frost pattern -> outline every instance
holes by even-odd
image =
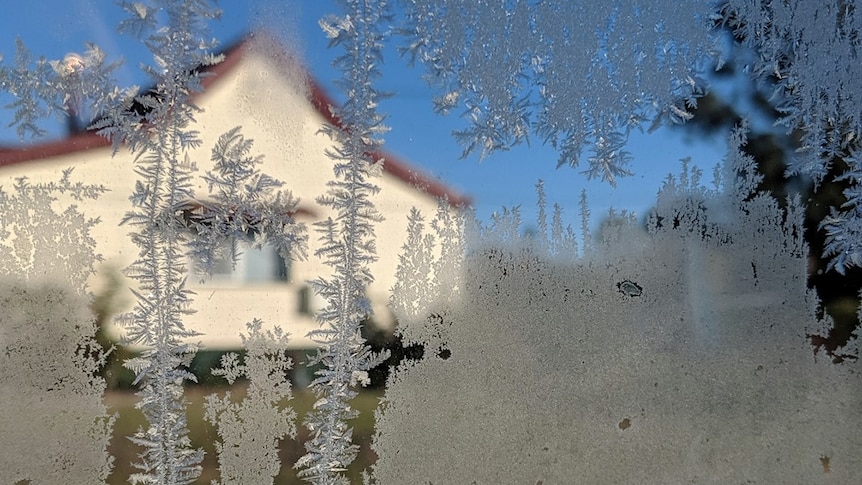
[[[429,80],[445,93],[435,102],[438,112],[460,111],[468,126],[454,135],[465,146],[464,155],[477,151],[483,156],[527,140],[531,131],[560,150],[559,164],[578,165],[585,146],[593,146],[585,174],[614,183],[616,177],[628,174],[629,155],[623,150],[628,131],[650,120],[681,122],[691,117],[687,110],[702,92],[702,81],[696,76],[699,61],[718,51],[709,33],[710,1],[644,3],[620,0],[597,5],[593,2],[534,2],[523,0],[494,2],[409,0],[405,2],[407,15],[405,55],[426,65]]]
[[[83,295],[87,279],[94,271],[94,263],[102,258],[94,253],[95,242],[90,235],[90,229],[98,223],[98,219],[87,219],[77,208],[76,203],[87,199],[96,199],[107,190],[103,186],[72,181],[73,169],[66,169],[59,181],[45,184],[31,184],[27,178],[17,179],[10,194],[0,189],[0,264],[7,277],[37,281],[50,276],[63,275],[74,292]]]
[[[70,54],[62,61],[38,60],[35,69],[25,48],[19,44],[16,69],[0,68],[0,83],[15,97],[16,125],[21,136],[42,134],[35,120],[54,111],[78,116],[86,100],[90,112],[100,112],[100,118],[89,127],[112,139],[116,153],[124,143],[135,155],[135,172],[141,177],[130,198],[133,208],[122,221],[135,229],[130,236],[141,252],[125,273],[137,281],[137,307],[121,319],[127,329],[126,340],[146,348],[141,355],[124,363],[137,374],[136,382],[142,384],[139,404],[149,424],[129,439],[145,449],[135,466],[141,471],[129,477],[133,483],[174,484],[193,482],[199,474],[203,451],[191,448],[185,416],[184,382],[195,377],[186,370],[195,348],[187,342],[196,332],[185,328],[181,316],[189,311],[190,293],[185,287],[187,243],[191,253],[207,271],[225,239],[230,241],[234,259],[238,240],[252,245],[275,244],[284,258],[304,255],[304,225],[293,222],[296,201],[288,192],[275,190],[282,184],[256,169],[262,159],[249,155],[253,143],[234,129],[222,136],[213,151],[214,170],[203,178],[215,192],[211,200],[196,201],[190,180],[195,167],[187,151],[202,144],[199,135],[191,126],[197,109],[190,96],[202,90],[200,69],[222,59],[209,53],[216,43],[206,37],[206,21],[220,14],[204,0],[155,0],[151,2],[118,2],[129,16],[120,26],[120,31],[139,36],[153,53],[154,64],[143,68],[156,85],[152,90],[140,94],[136,88],[124,91],[113,88],[109,75],[115,65],[105,66],[103,54],[92,45],[85,56]],[[92,270],[92,261],[83,266],[76,252],[58,263],[56,255],[93,248],[76,240],[84,238],[92,222],[83,220],[72,208],[64,214],[66,225],[57,224],[56,241],[47,241],[53,234],[22,231],[33,212],[43,208],[34,203],[32,207],[11,205],[14,210],[3,222],[3,236],[13,248],[7,253],[20,259],[19,267],[54,275],[66,263],[69,276]],[[23,179],[16,187],[21,194],[32,192],[68,192],[78,198],[99,192],[97,187],[69,184],[67,172],[59,185],[29,187]],[[81,370],[91,373],[95,364],[81,363]],[[85,281],[78,277],[72,288],[85,288]],[[101,360],[105,357],[85,347],[80,348]]]
[[[352,430],[347,422],[358,414],[348,403],[357,393],[356,388],[370,383],[367,371],[383,362],[389,353],[374,354],[361,334],[361,324],[372,315],[372,308],[364,290],[374,280],[368,265],[376,260],[374,224],[382,219],[371,199],[379,190],[371,178],[378,176],[384,161],[372,157],[380,144],[380,137],[385,130],[382,117],[376,110],[381,94],[374,89],[373,82],[380,74],[377,67],[382,60],[380,24],[386,17],[388,7],[384,1],[349,0],[344,2],[347,13],[342,17],[331,16],[319,22],[333,46],[343,46],[345,54],[336,59],[335,64],[345,75],[339,84],[349,93],[348,100],[336,114],[347,129],[327,126],[323,129],[337,144],[327,153],[334,162],[334,179],[329,182],[327,194],[316,199],[319,204],[332,208],[336,215],[316,224],[321,245],[315,254],[335,271],[331,277],[322,276],[311,282],[315,292],[327,300],[327,306],[316,315],[323,328],[310,333],[320,347],[309,363],[323,365],[310,385],[318,398],[305,422],[312,436],[305,446],[308,453],[296,462],[299,476],[316,484],[348,483],[342,473],[355,457],[358,446],[352,442]]]
[[[848,164],[836,181],[850,184],[844,193],[847,201],[840,211],[834,211],[820,225],[827,235],[824,256],[832,258],[828,266],[843,274],[847,267],[862,267],[862,205],[859,198],[862,166],[859,161],[859,140],[862,133],[862,96],[858,89],[858,80],[862,75],[858,54],[862,48],[862,12],[855,3],[838,0],[815,2],[798,1],[770,2],[756,2],[729,0],[723,5],[722,20],[735,29],[736,34],[760,54],[751,69],[755,78],[775,81],[775,98],[784,117],[780,122],[790,131],[799,130],[802,135],[802,147],[788,172],[809,175],[817,185],[824,180],[838,157]]]
[[[824,256],[831,258],[830,267],[844,274],[846,268],[862,265],[862,208],[858,200],[862,168],[857,160],[862,129],[862,102],[857,87],[860,72],[859,53],[862,48],[862,12],[851,2],[832,0],[822,2],[729,0],[721,2],[636,2],[621,0],[596,5],[588,2],[532,2],[524,0],[493,2],[408,0],[406,6],[405,46],[400,49],[409,59],[426,65],[428,80],[444,93],[434,103],[438,112],[460,111],[468,127],[453,134],[464,145],[464,155],[477,150],[481,157],[525,141],[534,133],[560,151],[559,165],[578,165],[585,149],[587,166],[583,173],[614,185],[617,178],[629,175],[630,154],[625,149],[628,133],[652,120],[651,130],[664,122],[682,123],[694,116],[689,112],[708,86],[698,75],[709,56],[723,63],[727,50],[720,48],[720,24],[732,27],[736,40],[754,49],[757,58],[748,71],[757,82],[773,85],[775,99],[784,116],[780,123],[802,135],[802,148],[789,167],[789,173],[809,175],[819,185],[840,158],[847,162],[835,181],[848,183],[846,204],[821,222],[827,237]]]
[[[299,201],[288,191],[277,190],[283,183],[261,172],[258,167],[262,162],[262,156],[251,156],[253,141],[244,137],[237,126],[221,136],[212,151],[211,159],[214,163],[214,171],[208,171],[204,177],[211,195],[210,200],[199,202],[201,207],[188,207],[186,215],[187,221],[196,235],[190,243],[190,254],[204,274],[211,274],[216,263],[221,260],[228,260],[235,264],[240,254],[239,242],[256,249],[267,244],[274,245],[284,260],[304,258],[307,243],[306,224],[295,221],[293,217]],[[227,246],[228,254],[222,254]]]
[[[182,316],[188,312],[191,292],[185,288],[185,252],[190,253],[207,272],[211,270],[225,241],[230,242],[230,257],[236,262],[238,240],[256,246],[274,243],[284,258],[304,254],[304,227],[292,221],[297,202],[289,192],[275,190],[283,184],[260,172],[256,167],[262,159],[251,155],[252,141],[244,138],[236,128],[221,136],[211,153],[215,168],[203,178],[214,193],[211,200],[197,201],[190,181],[196,165],[189,157],[188,151],[201,145],[199,133],[192,128],[197,107],[190,96],[202,90],[201,79],[206,75],[198,69],[222,60],[210,53],[216,43],[206,38],[206,21],[219,16],[219,11],[203,0],[160,1],[149,4],[121,2],[129,17],[119,29],[140,36],[153,53],[155,65],[143,68],[156,81],[156,89],[117,102],[112,91],[107,101],[116,101],[94,127],[114,141],[115,151],[122,140],[136,153],[136,172],[141,176],[130,199],[134,208],[122,221],[134,228],[131,238],[142,249],[126,273],[138,282],[137,307],[123,318],[128,341],[146,348],[140,356],[125,362],[142,385],[140,407],[150,426],[140,430],[130,439],[145,449],[132,483],[189,484],[199,476],[203,450],[191,448],[185,416],[184,381],[196,379],[187,369],[196,347],[187,341],[197,334],[184,326]],[[225,480],[233,480],[235,469],[229,468]],[[163,14],[167,23],[160,28],[158,18]]]
[[[285,408],[286,402],[293,397],[287,376],[292,364],[286,353],[288,337],[279,327],[264,333],[260,319],[247,324],[248,335],[241,334],[243,347],[247,352],[243,359],[234,353],[223,355],[220,368],[214,370],[214,374],[224,376],[231,385],[241,378],[249,380],[246,395],[239,401],[233,400],[229,390],[224,397],[207,396],[205,404],[205,419],[217,428],[222,441],[215,444],[219,457],[221,480],[222,485],[256,484],[266,485],[273,483],[273,479],[279,472],[278,442],[285,437],[296,438],[295,413],[292,408]]]
[[[830,0],[819,2],[792,1],[776,2],[757,2],[730,0],[723,3],[722,17],[748,45],[754,47],[759,55],[751,69],[755,78],[775,80],[776,97],[783,102],[781,109],[786,116],[781,122],[790,129],[804,129],[804,147],[811,152],[804,165],[796,168],[819,181],[829,168],[830,158],[840,154],[849,146],[855,146],[862,129],[862,98],[855,84],[862,74],[858,58],[862,42],[859,35],[862,30],[862,14],[853,2]]]
[[[634,483],[851,482],[858,474],[860,382],[853,370],[813,355],[804,336],[812,325],[829,326],[829,321],[816,321],[817,298],[805,285],[807,249],[802,237],[802,210],[795,200],[783,211],[772,197],[751,191],[756,185],[752,160],[739,150],[745,133],[737,129],[713,190],[701,185],[699,171],[686,166],[680,175],[668,178],[645,229],[618,212],[605,224],[600,237],[585,254],[550,248],[542,241],[563,228],[549,228],[550,236],[512,237],[512,221],[501,220],[472,234],[454,293],[431,284],[424,295],[419,287],[393,297],[406,340],[425,344],[426,356],[421,361],[402,364],[388,384],[384,405],[377,417],[375,480],[380,483],[570,483],[573,476],[585,483]],[[425,244],[406,248],[398,277],[438,279],[449,275],[415,270],[431,249]],[[432,242],[415,213],[411,218],[410,240]],[[427,308],[410,305],[416,296],[433,303]],[[448,352],[432,352],[443,345]]]
[[[197,109],[190,96],[202,90],[200,80],[203,75],[193,68],[210,65],[220,60],[209,53],[215,43],[207,38],[206,21],[220,14],[204,0],[156,0],[148,3],[119,2],[129,16],[120,26],[121,31],[141,37],[153,54],[154,64],[143,68],[156,84],[155,90],[119,100],[110,98],[104,101],[108,108],[103,118],[94,125],[102,134],[111,138],[116,152],[123,141],[136,155],[135,171],[141,177],[131,197],[133,208],[122,221],[133,228],[131,238],[140,249],[138,257],[126,270],[126,274],[137,281],[135,309],[120,318],[126,328],[128,341],[146,348],[139,357],[128,360],[125,365],[136,373],[136,382],[141,384],[139,407],[148,421],[147,427],[139,429],[130,439],[145,449],[135,466],[141,471],[129,477],[135,484],[180,484],[192,482],[199,476],[203,450],[191,448],[185,414],[186,404],[183,394],[183,383],[196,377],[186,369],[195,348],[185,341],[196,334],[184,326],[181,316],[189,311],[190,291],[185,288],[184,241],[186,233],[182,219],[177,217],[187,200],[193,199],[190,179],[194,166],[186,151],[200,145],[199,134],[190,127]],[[161,27],[158,18],[166,19]]]
[[[0,386],[0,483],[105,483],[113,459],[106,453],[114,418],[108,415],[102,400],[106,382],[96,375],[108,355],[95,340],[96,327],[90,310],[86,282],[98,257],[94,253],[95,242],[88,233],[97,220],[88,219],[78,211],[75,202],[98,197],[105,190],[99,186],[71,182],[71,170],[67,170],[59,182],[33,185],[23,178],[16,182],[10,193],[0,190],[0,266],[5,270],[0,286]]]
[[[70,52],[63,60],[49,61],[43,57],[33,62],[32,55],[19,39],[16,44],[15,68],[0,66],[0,86],[16,99],[6,107],[14,110],[14,118],[8,127],[14,127],[19,138],[43,136],[46,132],[38,123],[51,115],[58,118],[88,116],[98,111],[97,105],[105,99],[115,97],[119,94],[105,91],[115,84],[112,80],[112,74],[119,66],[119,62],[107,63],[105,55],[96,45],[87,44],[84,56]]]
[[[389,405],[379,416],[377,479],[388,482],[556,482],[578,475],[588,481],[740,481],[758,478],[815,482],[824,475],[848,483],[857,467],[859,384],[847,370],[812,359],[801,335],[817,316],[815,299],[805,287],[800,202],[792,199],[783,211],[772,198],[755,192],[757,177],[752,161],[741,153],[742,131],[737,131],[715,191],[702,187],[697,169],[669,178],[643,232],[628,213],[610,212],[595,242],[586,233],[579,253],[557,207],[549,227],[542,196],[538,238],[521,237],[518,210],[506,212],[483,229],[441,210],[426,235],[421,214],[410,214],[412,254],[402,259],[402,279],[395,302],[405,336],[431,349],[423,362],[403,365],[390,383]],[[628,173],[624,134],[648,120],[685,121],[701,90],[695,62],[713,49],[707,31],[713,21],[729,22],[762,56],[753,74],[777,77],[789,126],[805,131],[809,154],[791,168],[820,180],[836,155],[847,159],[848,203],[822,222],[828,236],[826,252],[838,272],[860,264],[859,227],[858,100],[852,88],[857,69],[859,10],[849,2],[729,2],[713,17],[706,2],[642,5],[617,0],[601,8],[574,2],[425,2],[409,1],[408,55],[427,64],[444,91],[437,104],[441,112],[462,106],[470,127],[456,134],[467,149],[489,153],[526,140],[531,130],[561,150],[561,163],[576,164],[584,146],[592,146],[586,174],[611,182]],[[183,155],[199,143],[190,94],[201,90],[199,67],[217,62],[203,24],[218,13],[206,0],[119,1],[129,15],[120,29],[146,40],[155,62],[145,69],[157,86],[146,94],[112,88],[111,69],[95,46],[59,61],[33,60],[20,43],[14,68],[0,67],[0,86],[15,96],[13,125],[21,137],[42,133],[37,120],[51,113],[102,113],[94,128],[135,151],[139,180],[128,219],[142,253],[128,272],[140,282],[139,305],[127,318],[131,337],[153,350],[129,363],[144,384],[141,406],[151,424],[132,439],[146,448],[135,483],[189,483],[197,477],[201,451],[190,449],[181,391],[191,350],[181,318],[190,298],[182,280],[184,244],[203,234],[192,247],[206,269],[217,239],[278,244],[283,253],[302,238],[289,221],[290,195],[271,213],[255,197],[279,185],[252,169],[251,142],[231,130],[213,150],[219,173],[207,175],[217,203],[194,201],[189,182],[194,164]],[[337,216],[319,225],[325,257],[336,273],[314,283],[331,304],[320,314],[323,369],[313,384],[320,397],[307,423],[314,436],[298,466],[305,477],[318,483],[344,483],[340,473],[356,453],[346,421],[355,414],[348,402],[382,356],[372,355],[359,334],[359,323],[371,313],[362,289],[372,280],[366,264],[375,259],[373,223],[380,218],[369,199],[377,189],[369,180],[383,162],[372,158],[383,128],[372,83],[380,57],[385,4],[347,1],[349,14],[321,22],[333,43],[348,47],[339,62],[350,101],[339,115],[349,130],[329,130],[340,146],[332,152],[336,178],[320,202],[335,208]],[[62,372],[30,379],[41,404],[45,393],[68,387],[87,396],[82,407],[94,405],[90,391],[104,385],[90,376],[105,358],[94,348],[80,290],[93,261],[85,258],[90,222],[71,209],[62,213],[54,240],[2,219],[4,270],[41,275],[69,265],[72,290],[4,282],[5,308],[37,308],[39,312],[5,314],[3,342],[10,367],[26,367],[35,354],[16,351],[40,324],[55,325],[42,333],[63,336],[45,364]],[[108,468],[102,451],[110,421],[98,404],[83,411],[91,447],[72,458],[65,449],[47,460],[65,475],[49,482],[76,480],[80,464],[84,483],[100,482]],[[59,185],[32,187],[22,180],[15,190],[66,191],[68,174]],[[82,250],[59,263],[51,249]],[[65,310],[62,323],[46,304],[54,301]],[[444,420],[429,395],[446,403]],[[227,360],[224,373],[235,376],[240,367]],[[37,480],[30,469],[10,479]],[[35,204],[22,212],[24,219],[43,208]],[[70,352],[81,367],[69,372]],[[421,459],[433,448],[436,461]]]
[[[847,200],[839,210],[832,209],[831,213],[821,221],[820,228],[826,232],[826,243],[824,249],[824,257],[831,258],[828,265],[829,270],[833,268],[843,275],[848,267],[862,267],[862,157],[862,148],[854,146],[844,160],[848,168],[836,181],[846,181],[850,185],[842,192]]]

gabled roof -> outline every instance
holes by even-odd
[[[71,134],[60,140],[15,147],[0,147],[0,167],[28,162],[110,146],[110,141],[92,131],[85,131]],[[250,52],[256,43],[274,44],[279,48],[262,50],[275,63],[276,67],[294,69],[300,64],[285,51],[273,37],[264,33],[252,33],[224,51],[224,60],[220,63],[200,69],[200,71],[214,74],[201,80],[204,91],[224,79],[226,74],[237,68],[243,56]],[[384,159],[383,171],[436,198],[446,198],[451,205],[464,206],[471,204],[471,199],[457,192],[438,181],[420,172],[399,158],[383,150],[370,154],[376,159]],[[320,84],[303,68],[308,87],[309,101],[319,114],[329,123],[342,130],[347,129],[338,117],[333,114],[331,107],[338,106],[326,93]]]

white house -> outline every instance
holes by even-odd
[[[196,96],[196,102],[204,111],[197,116],[197,125],[205,144],[190,154],[201,175],[211,166],[210,149],[221,134],[239,125],[246,137],[254,140],[255,153],[264,155],[263,171],[280,180],[301,200],[297,218],[309,224],[328,215],[331,209],[317,204],[314,198],[325,193],[327,181],[332,178],[332,162],[324,153],[333,143],[319,131],[324,122],[341,127],[329,108],[333,103],[296,60],[268,35],[254,34],[225,51],[225,61],[206,69],[215,75],[204,79],[204,91]],[[245,253],[235,270],[226,264],[210,281],[200,285],[198,277],[189,278],[190,288],[197,293],[193,306],[197,312],[187,317],[187,326],[204,334],[198,340],[208,348],[226,348],[239,346],[238,334],[252,318],[261,318],[267,325],[278,324],[291,334],[294,348],[313,346],[304,335],[318,326],[311,314],[319,303],[311,293],[305,281],[330,272],[313,256],[317,237],[312,233],[309,238],[309,260],[284,263],[271,248]],[[110,191],[97,200],[79,204],[79,209],[90,217],[100,217],[102,222],[92,232],[104,261],[97,267],[100,274],[129,265],[139,249],[128,239],[129,228],[117,226],[130,206],[129,198],[137,178],[130,153],[122,150],[114,157],[108,142],[94,133],[79,132],[56,141],[0,149],[0,185],[11,188],[13,179],[26,175],[33,183],[57,181],[63,169],[74,166],[73,179],[105,185]],[[368,290],[376,311],[376,322],[392,324],[386,304],[403,242],[406,238],[407,215],[414,205],[430,217],[436,209],[438,198],[445,197],[456,206],[468,204],[468,199],[410,167],[397,157],[384,152],[384,173],[377,182],[381,189],[374,202],[386,219],[376,227],[379,260],[372,268],[376,281]],[[97,292],[104,279],[95,278],[93,287]],[[203,182],[198,182],[199,193],[206,194]]]

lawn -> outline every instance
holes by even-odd
[[[104,399],[111,413],[119,413],[109,451],[114,458],[114,469],[108,480],[110,484],[127,484],[129,475],[136,471],[131,464],[138,460],[138,452],[143,451],[126,438],[146,423],[143,416],[135,407],[138,397],[131,391],[109,391]],[[245,393],[243,384],[237,384],[231,387],[188,386],[185,397],[189,400],[188,417],[191,441],[195,447],[203,447],[206,453],[203,464],[203,473],[196,483],[207,484],[219,477],[214,443],[218,436],[216,430],[203,419],[204,411],[203,404],[204,396],[213,392],[220,393],[230,390],[237,397]],[[353,405],[361,414],[352,423],[355,441],[360,445],[359,455],[348,471],[351,483],[360,483],[360,473],[375,461],[375,456],[370,447],[374,429],[374,412],[383,391],[364,391],[354,400]],[[298,415],[298,439],[284,439],[280,445],[281,471],[274,483],[280,485],[306,483],[298,479],[292,466],[304,452],[303,442],[308,438],[308,432],[300,424],[316,399],[309,390],[296,391],[291,403]]]

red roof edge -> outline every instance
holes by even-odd
[[[64,139],[17,147],[0,147],[0,167],[38,160],[98,148],[107,147],[111,144],[109,140],[91,131],[76,133],[68,136]]]
[[[225,52],[225,61],[213,67],[212,71],[218,75],[228,71],[237,61],[227,62],[233,57],[237,60],[257,42],[276,47],[272,49],[267,49],[268,55],[273,56],[280,67],[287,69],[301,69],[307,84],[309,100],[316,110],[329,124],[345,131],[349,129],[334,112],[333,107],[338,106],[321,85],[308,71],[299,60],[289,54],[275,37],[264,31],[250,34],[233,47]],[[424,192],[435,198],[447,200],[450,205],[464,207],[472,205],[472,198],[456,191],[434,178],[422,173],[398,157],[385,151],[377,151],[369,155],[375,160],[383,160],[383,171]],[[211,76],[207,81],[215,80]]]
[[[265,32],[256,32],[246,36],[237,43],[223,51],[224,59],[218,64],[201,68],[200,71],[213,74],[200,80],[204,91],[208,89],[236,67],[244,56],[258,43],[270,44],[278,48],[265,50],[281,67],[302,69],[308,88],[309,101],[322,117],[330,124],[342,130],[348,130],[334,113],[332,108],[337,105],[297,59],[289,55],[275,37]],[[70,135],[60,140],[15,147],[0,147],[0,167],[111,146],[110,141],[92,131],[88,131]],[[447,200],[451,205],[461,207],[471,205],[472,199],[451,189],[439,181],[420,172],[398,157],[384,151],[379,151],[371,154],[375,160],[383,160],[383,170],[406,183],[436,198]],[[194,99],[198,97],[203,93],[195,93]]]

